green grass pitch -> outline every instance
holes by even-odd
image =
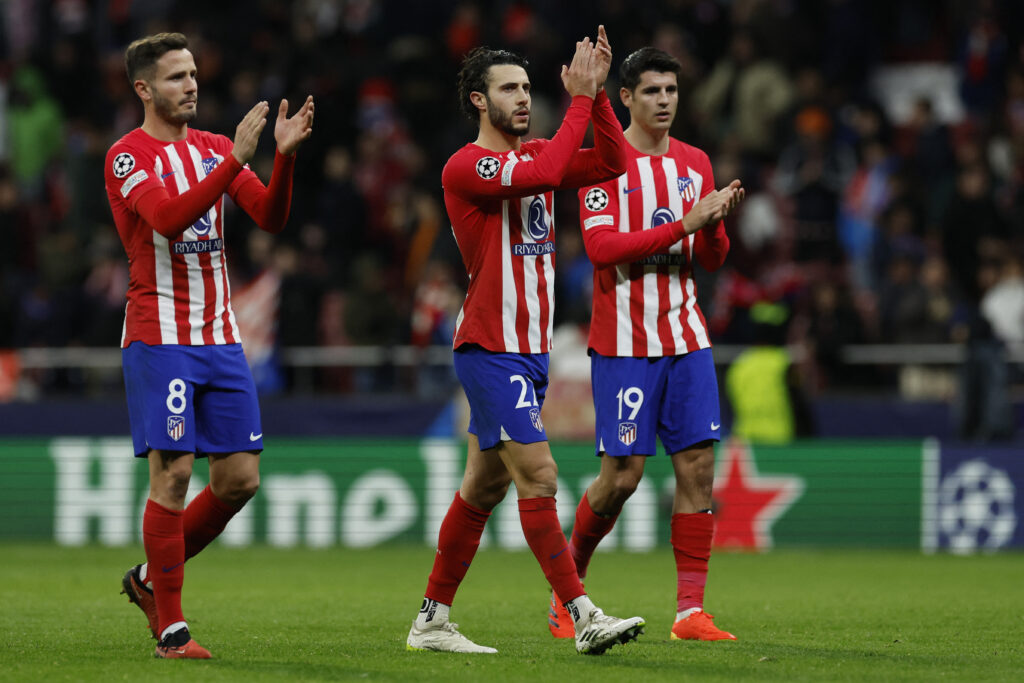
[[[697,643],[668,640],[674,614],[675,570],[668,549],[650,554],[598,553],[587,581],[588,592],[609,614],[646,617],[647,631],[639,640],[595,658],[576,655],[571,641],[553,641],[546,628],[547,588],[541,571],[530,554],[481,549],[453,607],[453,618],[472,640],[499,648],[494,656],[406,652],[404,641],[421,599],[434,553],[426,547],[389,547],[369,550],[247,549],[210,548],[187,565],[184,610],[196,639],[214,653],[210,661],[155,661],[143,614],[118,593],[123,572],[142,557],[141,548],[60,548],[48,545],[0,545],[0,680],[51,681],[310,681],[314,680],[459,681],[781,681],[1020,680],[1024,664],[1024,554],[965,557],[884,551],[776,551],[764,554],[715,554],[705,603],[721,627],[738,634],[739,642]]]

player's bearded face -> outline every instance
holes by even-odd
[[[177,124],[183,124],[191,122],[196,117],[197,109],[195,105],[197,98],[196,94],[186,97],[166,97],[154,89],[152,94],[155,113],[161,118],[169,122]],[[190,101],[193,106],[185,108]]]
[[[196,115],[197,98],[198,90],[196,78],[196,68],[193,55],[186,49],[168,51],[157,60],[151,79],[146,81],[152,100],[154,114],[163,120],[173,124],[181,125],[192,121]]]
[[[530,124],[529,107],[515,104],[503,106],[487,97],[488,116],[492,126],[510,135],[521,136],[528,134]]]

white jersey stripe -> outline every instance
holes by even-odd
[[[198,254],[185,254],[184,259],[187,271],[189,302],[188,310],[189,332],[190,345],[203,345],[202,332],[205,303],[205,288]],[[185,171],[183,162],[172,144],[165,147],[171,167],[175,171],[173,176],[177,185],[179,195],[189,190],[189,183]],[[195,241],[196,237],[195,233],[190,226],[182,235],[181,240],[186,241]]]
[[[154,275],[157,297],[158,315],[161,343],[166,344],[178,344],[177,327],[175,317],[173,279],[172,274],[168,240],[154,230],[153,234],[154,256]],[[156,155],[154,165],[154,172],[158,178],[162,176],[164,167],[162,156]],[[127,305],[126,307],[126,324],[127,322]],[[125,335],[128,329],[125,325]]]
[[[512,264],[510,240],[509,207],[510,200],[502,200],[501,272],[502,276],[502,328],[506,352],[515,353],[521,352],[515,327],[517,308],[517,293]]]
[[[174,291],[169,243],[167,239],[154,230],[153,234],[154,256],[154,266],[161,338],[161,344],[179,344],[178,330],[175,318]]]
[[[669,276],[668,281],[669,309],[667,317],[671,332],[671,337],[676,345],[675,353],[679,353],[680,349],[684,348],[683,339],[683,327],[679,317],[675,312],[680,310],[683,304],[684,295],[682,278]],[[682,197],[678,190],[678,170],[674,159],[669,156],[665,156],[662,163],[668,186],[669,208],[678,221],[684,214]],[[682,253],[683,239],[670,246],[670,253]],[[663,349],[662,354],[667,350]]]
[[[522,258],[524,299],[527,312],[527,348],[520,352],[535,353],[540,352],[540,329],[539,325],[540,305],[538,294],[539,279],[537,273],[537,255],[524,255]],[[535,196],[519,198],[519,211],[520,221],[518,226],[522,243],[534,243],[533,239],[529,232],[530,208]]]
[[[547,329],[546,333],[547,347],[539,349],[541,353],[546,353],[551,351],[553,340],[553,325],[555,304],[554,291],[555,272],[553,255],[549,254],[543,257],[543,261],[544,273],[547,291],[547,299],[549,303],[548,310],[548,319],[546,322]],[[554,229],[554,216],[548,216],[549,225]]]
[[[686,279],[686,284],[687,302],[686,306],[687,314],[687,322],[689,326],[694,333],[697,343],[700,348],[706,348],[710,346],[709,339],[703,326],[700,321],[696,308],[696,295],[694,281],[692,277]]]
[[[210,263],[212,271],[212,280],[214,287],[214,316],[211,326],[212,335],[215,344],[225,344],[226,340],[224,332],[224,310],[226,299],[224,289],[223,264],[222,251],[210,252]],[[205,179],[207,175],[199,152],[193,145],[188,146],[196,176],[200,182]],[[220,236],[218,228],[218,215],[215,202],[208,215],[211,223],[209,238],[214,239]],[[212,150],[208,150],[211,155]]]
[[[658,270],[655,265],[644,266],[643,285],[643,326],[647,342],[647,354],[652,356],[661,355],[660,338],[658,334],[658,313],[660,305],[658,289]],[[637,160],[637,167],[642,188],[641,190],[643,206],[643,221],[642,230],[649,230],[651,226],[651,219],[657,207],[657,198],[650,157],[643,157]]]
[[[615,296],[616,324],[616,349],[618,355],[632,355],[632,325],[630,307],[631,292],[630,263],[616,265],[615,269],[616,273]],[[630,231],[629,207],[628,197],[625,193],[628,181],[628,175],[624,173],[618,178],[617,189],[617,195],[619,202],[619,208],[618,231],[624,233]]]

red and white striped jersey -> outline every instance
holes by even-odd
[[[710,271],[721,265],[729,246],[722,222],[677,240],[673,235],[685,235],[678,222],[702,197],[715,190],[710,160],[703,151],[671,138],[668,153],[662,156],[648,156],[627,145],[629,160],[627,171],[616,179],[579,190],[581,224],[585,247],[595,265],[589,348],[605,356],[657,357],[683,354],[711,346],[705,319],[697,304],[697,294],[693,274],[694,260]],[[614,240],[617,246],[612,251],[608,237],[617,233],[638,233],[655,229],[666,238],[655,244],[652,233]],[[634,248],[642,242],[648,247],[642,251]]]
[[[162,344],[203,345],[239,343],[240,337],[231,304],[224,242],[223,195],[194,223],[175,239],[168,239],[156,231],[136,211],[137,202],[150,190],[162,185],[172,197],[180,195],[204,179],[231,151],[233,144],[228,137],[188,128],[186,139],[173,142],[160,141],[136,128],[117,141],[106,154],[105,185],[117,229],[129,258],[130,274],[122,348],[137,340],[151,345]],[[242,185],[257,176],[245,166],[230,184],[227,192],[233,196]]]
[[[553,218],[553,190],[578,187],[616,177],[625,167],[626,156],[624,135],[603,89],[594,99],[580,95],[574,97],[558,131],[551,140],[538,139],[522,142],[518,151],[495,152],[472,143],[460,148],[447,162],[441,175],[446,207],[470,282],[466,298],[456,321],[454,348],[473,343],[491,351],[511,353],[548,353],[551,349],[554,302],[555,232]],[[592,115],[595,147],[579,149]]]
[[[454,347],[473,342],[491,351],[517,353],[548,353],[551,348],[554,305],[555,236],[553,218],[553,192],[549,190],[523,196],[500,196],[472,201],[466,199],[459,172],[465,169],[482,180],[500,183],[503,172],[510,178],[517,163],[531,161],[547,144],[547,139],[523,142],[519,151],[493,152],[473,144],[464,147],[451,157],[442,174],[446,206],[470,281],[466,299],[456,321]]]

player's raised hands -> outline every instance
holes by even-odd
[[[727,216],[745,197],[745,190],[741,185],[741,180],[735,179],[727,186],[719,190],[713,191],[701,199],[686,215],[683,220],[684,227],[687,234],[692,234],[709,225],[714,225]]]
[[[243,165],[247,163],[255,153],[259,137],[266,123],[266,117],[269,111],[269,105],[265,100],[256,104],[243,118],[236,128],[236,133],[233,143],[232,155]]]
[[[598,36],[595,46],[594,59],[596,86],[596,90],[599,91],[603,88],[610,70],[612,59],[612,53],[605,29],[604,25],[599,25],[598,30]]]
[[[576,43],[576,51],[569,66],[563,65],[561,75],[564,87],[571,96],[584,95],[592,97],[596,96],[597,86],[595,78],[596,74],[594,68],[595,48],[588,37]]]
[[[311,136],[314,113],[314,105],[313,98],[310,94],[294,116],[287,118],[288,104],[286,99],[281,100],[274,133],[278,149],[281,154],[290,155],[296,151],[300,144]]]

